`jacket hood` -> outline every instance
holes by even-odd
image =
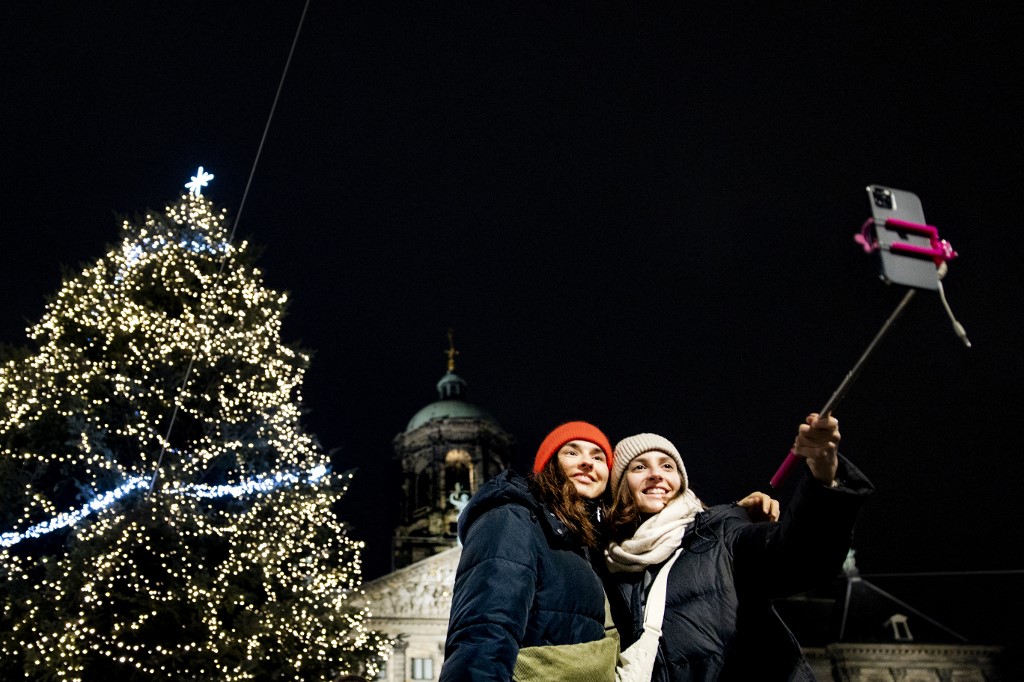
[[[505,505],[514,504],[524,507],[537,519],[550,542],[565,548],[582,548],[582,542],[547,506],[536,499],[531,491],[529,481],[523,476],[509,469],[502,472],[483,485],[468,503],[459,518],[458,525],[458,537],[460,542],[464,542],[469,528],[479,517],[488,511]],[[598,506],[596,500],[590,507],[595,517]]]
[[[531,493],[528,482],[524,476],[507,469],[485,483],[470,500],[458,519],[458,539],[463,543],[470,525],[483,514],[492,509],[509,504],[519,504],[539,516],[544,516],[544,509]]]

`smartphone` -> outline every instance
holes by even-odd
[[[922,205],[918,196],[908,191],[873,184],[866,187],[881,258],[881,277],[887,282],[937,291],[939,285],[938,271],[933,256],[927,252],[933,252],[935,247],[932,240],[934,229],[926,226]],[[892,224],[889,219],[912,225]]]

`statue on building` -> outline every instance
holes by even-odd
[[[459,517],[471,498],[469,493],[463,489],[461,483],[456,482],[454,491],[449,496],[449,501],[457,510]]]

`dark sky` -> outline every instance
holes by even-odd
[[[436,398],[448,328],[455,329],[458,373],[469,382],[468,400],[488,409],[518,443],[515,465],[523,470],[547,429],[569,418],[601,424],[613,441],[640,431],[659,432],[679,444],[697,495],[713,503],[766,487],[804,415],[823,406],[906,291],[877,279],[877,262],[851,240],[869,212],[864,187],[875,182],[917,193],[929,220],[959,253],[945,280],[947,299],[975,345],[961,345],[935,292],[919,292],[870,359],[838,410],[845,451],[879,488],[864,511],[854,544],[862,574],[970,637],[1001,637],[986,619],[1015,617],[1024,567],[1015,550],[1024,454],[1020,430],[1022,371],[1021,239],[1022,151],[1020,24],[1005,2],[940,8],[934,3],[833,3],[827,8],[768,2],[734,9],[714,3],[472,3],[311,2],[299,32],[304,2],[18,3],[4,7],[0,31],[3,97],[0,342],[19,343],[66,267],[93,260],[118,237],[118,218],[173,201],[200,164],[216,176],[205,193],[238,219],[237,234],[266,249],[260,262],[269,285],[293,295],[283,336],[316,352],[306,384],[307,424],[343,467],[359,466],[347,513],[367,544],[367,576],[382,573],[399,486],[390,442],[419,408]]]

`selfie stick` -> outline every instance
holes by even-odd
[[[945,262],[957,256],[946,240],[939,241],[937,231],[934,227],[889,218],[885,223],[904,229],[926,234],[931,238],[931,248],[926,249],[909,244],[896,242],[889,246],[891,250],[907,252],[920,256],[931,256],[943,275],[945,271]],[[861,369],[866,360],[915,294],[916,289],[911,287],[875,336],[867,348],[819,413],[819,418],[827,418],[844,396]],[[772,488],[778,488],[784,481],[801,458],[792,448],[770,481]],[[878,249],[877,242],[872,243],[863,237],[868,227],[874,223],[870,218],[865,224],[858,240],[868,252]],[[969,346],[965,334],[962,339]],[[960,325],[954,321],[956,327]]]
[[[819,418],[827,418],[832,411],[843,397],[859,373],[866,360],[915,294],[916,289],[910,288],[897,307],[883,325],[862,355],[824,406],[819,413]],[[802,458],[791,448],[787,456],[770,481],[770,485],[775,488],[781,485],[788,476],[793,468]]]

